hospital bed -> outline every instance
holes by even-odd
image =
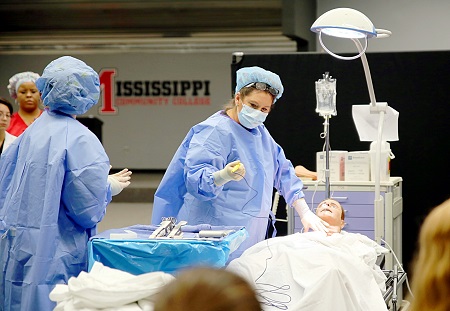
[[[170,232],[175,232],[171,229],[165,238],[156,238],[148,239],[159,232],[157,227],[137,225],[129,227],[106,231],[92,238],[89,243],[89,263],[90,269],[95,262],[101,262],[107,266],[131,273],[136,275],[148,272],[159,271],[171,273],[181,268],[199,264],[199,259],[208,260],[205,264],[218,267],[223,266],[226,260],[227,251],[236,247],[232,245],[245,236],[245,232],[240,228],[233,228],[235,232],[216,240],[198,239],[191,240],[188,235],[190,232],[183,232],[186,239],[182,238],[173,239],[169,238]],[[383,272],[386,277],[386,291],[383,295],[383,303],[389,306],[388,310],[397,310],[401,302],[398,294],[398,290],[405,279],[406,274],[399,273],[395,274],[388,270]],[[190,256],[181,260],[177,253],[181,246],[183,251],[188,247]],[[384,261],[383,256],[379,256],[376,263],[382,266]],[[127,235],[134,232],[136,237],[117,237],[117,235]],[[167,255],[168,251],[174,256],[173,260],[168,260]],[[354,270],[353,264],[347,266],[347,272]],[[372,293],[380,289],[372,283]],[[201,246],[201,252],[196,253],[197,245]],[[334,277],[342,271],[333,271]],[[204,256],[207,249],[209,251],[208,256]],[[261,262],[266,263],[268,256]],[[286,279],[277,275],[280,280]],[[199,231],[200,228],[195,228],[195,230]],[[330,283],[331,288],[335,285]],[[212,227],[208,229],[218,229]],[[365,284],[360,282],[360,286]],[[291,296],[295,299],[295,295]]]
[[[392,269],[385,269],[386,258],[386,254],[380,254],[377,259],[376,263],[382,270],[386,277],[385,285],[387,290],[382,294],[388,310],[399,310],[406,311],[408,308],[407,302],[402,300],[403,296],[403,286],[407,280],[407,273],[404,271],[400,271],[397,264],[393,265]],[[277,213],[279,204],[280,196],[278,192],[274,192],[274,197],[272,207],[272,212],[277,222],[282,222],[289,223],[289,217],[292,217],[295,212],[292,211],[287,204],[285,205],[286,211],[286,218],[277,218]],[[288,234],[293,233],[288,230]],[[389,251],[392,253],[392,250]]]
[[[331,310],[362,310],[366,311],[399,310],[402,303],[400,292],[406,277],[406,273],[388,270],[384,271],[377,265],[377,253],[387,250],[361,234],[345,233],[328,237],[324,234],[319,232],[308,232],[273,238],[258,243],[250,248],[240,257],[231,262],[226,269],[239,274],[253,284],[265,311],[285,310],[308,311]]]
[[[386,283],[386,292],[382,294],[386,304],[390,310],[398,310],[401,308],[402,311],[408,310],[408,306],[406,301],[404,301],[399,297],[403,296],[398,292],[402,293],[402,287],[407,277],[407,273],[403,271],[398,271],[395,265],[394,270],[383,270],[387,278]]]
[[[386,286],[386,290],[383,294],[383,298],[386,304],[389,308],[389,310],[397,310],[401,307],[402,301],[402,288],[405,281],[407,277],[407,273],[404,271],[399,271],[396,264],[393,269],[389,270],[382,270],[386,277],[386,281],[385,282]],[[385,256],[386,255],[382,254],[378,256],[376,263],[379,267],[383,268],[385,261]],[[406,306],[401,310],[407,310]]]

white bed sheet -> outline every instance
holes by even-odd
[[[74,277],[70,278],[67,285],[63,284],[57,284],[48,297],[57,304],[53,311],[71,311],[75,310],[90,311],[153,311],[154,296],[167,284],[175,279],[173,276],[164,272],[152,272],[139,275],[133,275],[127,272],[105,266],[101,263],[96,261],[89,273],[85,272],[81,272],[78,277]]]
[[[293,310],[297,311],[352,310],[376,311],[387,310],[382,294],[385,289],[386,276],[375,263],[379,254],[388,252],[388,250],[361,234],[349,233],[344,232],[330,236],[318,232],[298,233],[283,237],[278,237],[260,242],[247,250],[238,258],[234,260],[226,268],[243,276],[254,286],[260,300],[263,304],[263,310]]]

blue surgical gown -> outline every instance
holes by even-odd
[[[49,294],[57,283],[67,284],[69,278],[87,269],[87,243],[90,236],[95,234],[96,225],[104,216],[107,204],[111,201],[111,192],[107,182],[109,167],[109,160],[99,140],[89,129],[70,116],[53,112],[46,111],[28,127],[2,155],[0,162],[0,310],[51,310],[57,305],[49,300]]]
[[[283,150],[273,139],[264,125],[248,130],[227,116],[223,111],[219,111],[204,121],[192,127],[175,154],[155,194],[152,218],[152,224],[159,224],[162,217],[175,216],[178,221],[184,220],[191,224],[205,224],[229,226],[245,226],[250,237],[230,256],[230,260],[239,256],[244,250],[265,238],[272,204],[273,189],[276,188],[289,204],[304,196],[302,190],[303,184],[295,174],[292,163],[286,158]],[[245,166],[246,171],[245,178],[239,181],[231,181],[222,186],[215,186],[212,173],[224,168],[226,164],[239,159]]]

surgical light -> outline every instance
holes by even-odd
[[[331,36],[349,38],[369,38],[377,36],[377,32],[369,18],[362,13],[356,10],[348,8],[336,8],[325,13],[316,20],[311,27],[311,31],[319,33],[321,30],[326,34]]]
[[[323,14],[315,21],[311,27],[311,31],[318,33],[321,46],[331,55],[337,58],[345,60],[349,60],[361,58],[364,69],[370,100],[370,113],[378,113],[379,117],[378,126],[378,135],[377,142],[383,142],[383,128],[386,111],[388,106],[386,102],[377,103],[371,77],[367,59],[365,53],[369,38],[383,38],[391,35],[390,31],[382,29],[376,29],[370,19],[362,13],[356,10],[349,8],[335,8]],[[380,244],[382,237],[382,232],[384,232],[384,209],[383,198],[380,194],[380,165],[381,143],[377,143],[375,162],[375,194],[374,201],[375,223],[375,238]],[[330,36],[352,40],[356,45],[359,54],[349,57],[345,57],[332,52],[325,46],[322,40],[322,34]],[[364,46],[361,44],[360,39],[364,39]]]

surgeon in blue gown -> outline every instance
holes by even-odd
[[[286,158],[283,150],[274,140],[263,123],[278,99],[282,96],[283,86],[277,74],[256,66],[242,68],[237,71],[235,95],[222,111],[217,112],[204,121],[192,127],[176,152],[155,194],[152,218],[152,224],[160,224],[162,217],[176,217],[179,221],[184,220],[191,224],[208,224],[221,226],[245,226],[250,236],[241,244],[238,250],[231,254],[230,260],[240,255],[244,250],[265,238],[271,211],[273,189],[276,188],[289,204],[294,207],[299,214],[306,230],[310,228],[314,230],[327,231],[328,224],[311,212],[304,199],[302,182],[295,174],[293,165]]]
[[[129,182],[131,172],[126,169],[116,174],[108,176],[110,166],[108,157],[98,138],[86,127],[76,120],[75,116],[84,113],[98,102],[100,91],[98,74],[83,62],[70,56],[64,56],[53,61],[45,69],[42,75],[36,82],[46,108],[42,115],[27,128],[2,155],[0,165],[0,310],[53,310],[55,303],[50,301],[49,294],[57,283],[67,284],[69,278],[87,269],[87,244],[89,237],[95,234],[97,223],[101,221],[112,196],[119,193]]]

